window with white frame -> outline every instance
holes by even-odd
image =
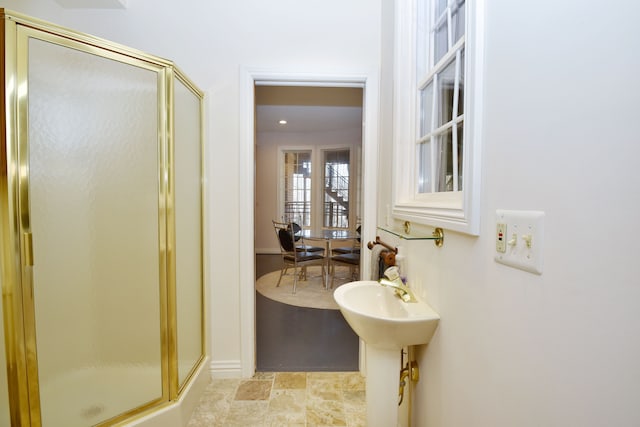
[[[395,103],[394,109],[396,120],[394,126],[395,163],[394,214],[398,218],[474,234],[478,233],[480,137],[480,62],[482,58],[481,45],[481,0],[398,0],[396,12]]]

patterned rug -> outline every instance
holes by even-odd
[[[286,275],[283,276],[279,287],[275,287],[280,276],[280,271],[271,272],[259,277],[256,283],[256,290],[265,297],[286,304],[301,307],[338,310],[339,309],[333,297],[333,292],[339,286],[345,283],[352,281],[348,267],[336,267],[336,275],[333,289],[325,290],[323,285],[319,267],[308,267],[307,280],[298,280],[297,286],[295,295],[293,292],[293,269],[289,269]]]

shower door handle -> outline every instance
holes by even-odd
[[[33,240],[32,236],[30,212],[29,191],[30,180],[29,173],[29,167],[28,165],[20,167],[21,173],[19,177],[19,203],[21,238],[22,255],[23,265],[28,266],[34,266],[33,247]],[[22,159],[28,158],[26,149],[24,149]]]
[[[26,141],[20,141],[18,150],[19,152],[19,174],[17,178],[18,186],[20,228],[22,232],[21,236],[22,258],[25,266],[33,266],[34,262],[33,255],[33,242],[31,226],[30,188],[30,178],[29,151]]]
[[[29,194],[29,186],[30,182],[29,177],[28,166],[26,167],[22,167],[22,172],[19,178],[19,203],[21,238],[21,252],[23,264],[24,265],[29,267],[34,265],[33,249],[33,240],[31,226]]]

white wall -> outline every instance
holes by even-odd
[[[52,0],[3,0],[3,7],[115,41],[174,61],[206,93],[208,134],[207,145],[208,224],[209,272],[211,291],[211,351],[213,368],[233,374],[240,374],[241,343],[240,338],[240,287],[252,285],[239,283],[239,272],[243,264],[239,252],[239,183],[241,174],[253,175],[253,171],[239,169],[239,76],[242,67],[294,73],[308,73],[333,75],[362,74],[370,70],[377,70],[380,62],[380,0],[366,0],[307,2],[280,0],[210,1],[186,0],[179,2],[164,0],[131,0],[125,10],[62,9]]]
[[[379,3],[366,0],[347,2],[336,0],[314,3],[302,3],[291,0],[268,2],[256,0],[249,2],[222,2],[211,30],[209,42],[213,48],[216,66],[212,71],[213,86],[209,88],[211,99],[211,121],[210,136],[219,149],[214,158],[238,158],[239,123],[238,108],[239,93],[238,79],[241,66],[301,73],[309,72],[333,74],[360,73],[371,68],[377,69],[379,62]],[[219,169],[213,171],[212,182],[231,182],[223,188],[214,188],[212,192],[212,210],[216,216],[212,229],[213,280],[212,285],[213,361],[228,361],[232,370],[234,361],[240,362],[239,287],[253,287],[253,274],[250,283],[237,283],[241,261],[232,257],[238,253],[239,226],[250,228],[251,224],[238,224],[238,191],[237,180],[240,174],[252,175],[253,171],[237,170],[236,165],[217,162]],[[224,209],[215,209],[216,200],[225,202]],[[221,265],[216,265],[215,259],[220,259]]]
[[[408,257],[409,280],[443,317],[432,343],[418,355],[421,374],[415,404],[414,425],[438,427],[615,426],[640,426],[640,338],[640,268],[638,243],[640,196],[638,170],[640,123],[637,117],[637,101],[640,97],[640,50],[639,3],[627,1],[613,8],[590,2],[521,1],[487,0],[482,217],[481,234],[476,238],[445,231],[444,248],[438,249],[430,242],[401,242]],[[493,262],[495,209],[532,209],[546,211],[543,275],[537,276]]]

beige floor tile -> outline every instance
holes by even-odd
[[[297,413],[304,414],[306,411],[306,390],[302,389],[293,389],[289,390],[274,390],[272,393],[268,408],[269,413],[277,414],[288,413]]]
[[[240,379],[213,379],[209,384],[204,391],[203,396],[206,396],[213,393],[219,394],[217,393],[227,394],[233,396],[235,393],[238,386],[242,380]]]
[[[273,380],[276,375],[276,373],[272,372],[256,372],[253,377],[253,379],[258,380],[258,379],[265,380]]]
[[[347,413],[346,416],[347,423],[347,427],[366,427],[366,411],[361,412],[363,413]]]
[[[361,390],[351,391],[353,390],[343,390],[343,399],[345,411],[347,413],[362,413],[366,412],[366,401],[365,392]]]
[[[307,402],[307,424],[321,426],[346,426],[346,418],[342,402],[338,401],[329,401],[325,400],[323,401]]]
[[[345,372],[283,372],[281,373],[258,373],[252,380],[232,379],[214,379],[207,387],[189,422],[188,427],[333,427],[337,426],[354,427],[366,426],[365,380],[359,373]]]
[[[343,379],[346,373],[338,372],[310,372],[306,374],[308,380],[332,380],[339,381]]]
[[[307,374],[304,372],[282,372],[276,374],[274,382],[274,389],[302,389],[306,388],[307,384]]]
[[[336,401],[340,401],[343,399],[342,390],[342,385],[340,379],[330,378],[325,379],[316,379],[308,381],[307,390],[307,394],[310,399],[314,399]]]
[[[363,376],[358,372],[352,372],[343,374],[343,389],[348,390],[365,390],[366,381],[364,376]]]
[[[235,396],[235,400],[249,401],[260,400],[268,400],[270,396],[272,384],[272,380],[249,380],[241,382],[238,387]]]
[[[304,425],[306,421],[306,390],[302,389],[294,389],[290,390],[274,390],[268,407],[265,426],[284,426],[300,424]]]
[[[263,427],[268,409],[268,401],[234,401],[231,406],[229,411],[224,421],[224,427]]]
[[[272,426],[277,427],[293,425],[305,425],[306,419],[306,414],[283,413],[285,414],[267,414],[265,421],[265,426]]]

